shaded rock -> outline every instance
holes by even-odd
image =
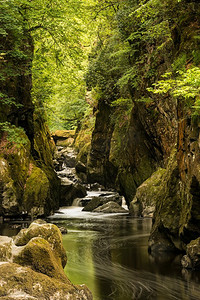
[[[89,290],[84,285],[76,286],[72,284],[65,274],[63,268],[67,260],[65,251],[62,245],[62,237],[60,231],[55,225],[47,223],[41,220],[37,220],[31,224],[29,228],[21,231],[14,239],[0,236],[0,299],[54,299],[58,300],[69,299],[82,299],[84,300],[93,298]]]
[[[184,255],[181,260],[182,267],[186,269],[192,269],[193,267],[192,266],[192,262],[188,255]]]
[[[63,194],[64,195],[69,192],[70,188],[72,187],[74,183],[70,180],[68,178],[64,177],[65,178],[61,178],[61,199]]]
[[[182,204],[179,191],[180,185],[178,173],[179,173],[177,164],[176,155],[176,150],[174,149],[171,154],[167,167],[167,168],[162,177],[160,185],[156,187],[154,196],[156,204],[156,210],[153,217],[153,224],[149,239],[149,246],[151,249],[151,251],[171,251],[184,250],[182,241],[179,238],[179,229],[177,224],[179,224],[182,212]]]
[[[61,201],[60,204],[62,206],[68,206],[72,205],[73,200],[77,198],[82,198],[86,196],[87,194],[85,186],[84,186],[79,183],[76,183],[71,185],[65,186],[64,186],[66,189],[64,194],[63,189],[62,187]]]
[[[77,173],[86,173],[87,169],[85,165],[86,164],[84,164],[80,161],[79,160],[76,164],[75,168],[76,168]]]
[[[100,183],[94,183],[90,184],[90,190],[92,191],[96,191],[97,190],[101,191],[105,190],[105,187],[104,186],[99,184]]]
[[[76,155],[72,149],[68,148],[66,149],[64,149],[60,152],[64,159],[64,162],[67,167],[74,168],[76,164]]]
[[[109,201],[109,202],[100,206],[93,210],[93,212],[112,213],[127,213],[128,211],[121,207],[118,203],[111,201]]]
[[[152,217],[155,210],[156,202],[156,195],[160,188],[161,182],[164,175],[166,171],[165,169],[160,168],[155,172],[154,172],[150,178],[149,178],[137,188],[136,194],[133,200],[130,204],[130,211],[131,215],[135,216]]]
[[[99,197],[93,197],[91,201],[87,204],[86,205],[83,209],[82,211],[92,211],[99,206],[102,205],[102,199]]]
[[[186,255],[184,256],[183,257],[181,261],[183,267],[185,268],[200,269],[200,237],[195,240],[192,240],[187,246],[186,251]]]
[[[154,256],[160,253],[166,252],[176,252],[177,250],[177,249],[174,244],[164,231],[166,230],[159,229],[161,230],[156,230],[152,233],[151,231],[151,235],[149,239],[149,246],[148,251]]]

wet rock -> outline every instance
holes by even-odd
[[[66,253],[62,245],[62,237],[60,231],[55,225],[47,223],[38,219],[37,221],[33,222],[28,229],[21,230],[19,234],[14,239],[6,237],[0,237],[0,299],[54,299],[59,300],[68,299],[91,300],[92,296],[89,290],[84,285],[76,286],[71,283],[65,274],[63,268],[65,265],[67,260]]]
[[[64,187],[66,188],[65,191],[66,192],[63,192],[63,188],[62,189],[61,200],[60,205],[63,206],[71,206],[74,199],[78,198],[82,198],[86,196],[87,194],[85,186],[84,186],[79,183],[74,183],[76,184],[71,184],[63,186]],[[62,187],[62,185],[60,186]]]
[[[83,209],[83,211],[92,211],[99,206],[102,205],[102,198],[98,197],[93,197],[92,200],[89,200],[91,201],[87,204],[86,205]]]
[[[92,191],[97,191],[95,190],[100,191],[106,190],[105,189],[105,187],[104,186],[99,184],[100,183],[93,183],[92,185],[91,183],[89,189]]]
[[[62,157],[63,155],[64,161],[64,162],[67,167],[74,168],[76,164],[76,156],[73,150],[69,148],[65,149],[64,148],[61,152]]]
[[[59,226],[58,224],[59,231],[60,229],[61,234],[67,234],[68,232],[66,228],[62,226]]]
[[[192,266],[192,262],[188,255],[184,255],[181,260],[182,267],[186,269],[192,269],[193,267]]]
[[[156,195],[159,191],[162,179],[166,171],[167,170],[163,169],[159,168],[156,172],[154,172],[150,178],[149,178],[137,188],[136,194],[133,200],[130,204],[130,211],[131,215],[135,216],[152,217],[155,210],[156,202]]]
[[[122,203],[122,198],[118,193],[100,192],[99,191],[100,195],[98,196],[91,197],[92,199],[86,205],[83,209],[83,211],[93,211],[93,210],[101,205],[106,204],[108,202],[112,201],[118,203],[120,206]]]
[[[184,256],[183,257],[181,261],[183,267],[186,268],[196,269],[200,269],[200,237],[196,239],[191,241],[187,246],[186,251],[186,255]]]
[[[104,204],[93,210],[93,212],[111,213],[127,213],[128,211],[123,208],[118,204],[116,202],[110,201],[108,203]]]

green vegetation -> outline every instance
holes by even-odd
[[[200,68],[196,67],[192,67],[187,70],[183,71],[181,70],[176,72],[177,76],[173,76],[172,72],[168,73],[166,73],[161,76],[165,79],[158,81],[159,82],[153,84],[155,88],[148,88],[148,90],[156,94],[170,93],[173,97],[177,98],[180,97],[184,99],[186,104],[192,109],[194,109],[194,114],[199,114],[200,108]]]
[[[44,115],[51,130],[60,129],[80,129],[81,121],[86,131],[90,131],[87,140],[89,144],[94,121],[85,121],[89,118],[94,119],[95,115],[91,113],[99,110],[100,103],[105,103],[111,107],[111,123],[115,128],[115,133],[120,132],[125,136],[127,125],[130,119],[131,111],[134,106],[147,106],[158,100],[153,94],[161,94],[168,93],[174,97],[182,98],[192,112],[199,114],[200,103],[199,96],[199,67],[200,59],[198,19],[199,9],[195,3],[189,4],[184,0],[151,0],[147,1],[125,0],[120,1],[112,0],[68,0],[58,0],[54,1],[46,0],[33,1],[21,0],[0,0],[0,7],[0,65],[0,82],[1,86],[0,97],[1,106],[0,111],[1,130],[7,132],[8,139],[24,143],[22,137],[13,126],[26,126],[16,118],[9,118],[13,113],[22,114],[31,108],[22,99],[27,98],[27,93],[31,88],[35,114]],[[24,78],[29,78],[30,85],[25,87]],[[26,133],[31,135],[29,127]],[[93,96],[88,98],[88,92]],[[29,117],[28,122],[32,125]]]

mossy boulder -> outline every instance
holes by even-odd
[[[13,215],[15,216],[20,214],[22,210],[22,199],[24,188],[28,174],[29,170],[30,162],[30,144],[26,136],[25,140],[24,134],[23,136],[24,144],[17,144],[9,142],[7,138],[2,137],[0,149],[0,214],[4,216],[9,216]]]
[[[58,228],[54,225],[39,220],[32,223],[28,229],[22,231],[16,236],[15,240],[7,237],[0,237],[0,298],[8,300],[15,299],[53,299],[60,300],[67,299],[88,300],[92,299],[91,293],[85,285],[77,286],[72,284],[65,274],[63,268],[66,262],[66,253],[62,245],[62,237]]]
[[[152,217],[155,210],[156,202],[156,196],[158,192],[159,191],[163,176],[165,175],[166,170],[161,168],[160,167],[157,171],[152,174],[152,176],[142,183],[137,189],[136,194],[133,200],[130,204],[130,207],[129,207],[131,215],[135,216]]]
[[[12,212],[16,214],[19,212],[18,202],[17,195],[17,191],[14,185],[14,182],[10,176],[9,170],[9,166],[6,160],[2,158],[0,158],[0,197],[1,201],[0,206],[0,213],[4,215],[8,213]]]
[[[56,259],[57,257],[53,252],[51,246],[48,241],[41,237],[34,237],[24,246],[19,248],[19,246],[15,253],[15,251],[13,251],[13,262],[21,265],[31,267],[31,269],[35,271],[46,275],[50,277],[55,278],[64,282],[68,281],[64,273],[64,271],[60,264],[58,259]]]
[[[92,300],[92,296],[91,293],[86,286],[83,285],[79,286],[71,284],[72,283],[63,282],[55,278],[48,277],[47,275],[39,273],[34,271],[28,267],[24,267],[18,264],[14,263],[4,262],[0,262],[0,276],[1,280],[0,289],[0,298],[3,300],[25,299],[36,300],[52,299],[61,300]]]
[[[0,236],[0,261],[10,261],[12,258],[12,253],[13,239],[9,237],[5,236]]]
[[[40,237],[44,239],[49,243],[52,250],[57,258],[57,262],[58,260],[62,266],[65,267],[67,260],[66,253],[62,244],[62,237],[60,231],[56,225],[47,223],[44,221],[40,220],[36,220],[26,229],[22,229],[14,239],[15,245],[18,246],[23,246],[27,244],[33,237]]]

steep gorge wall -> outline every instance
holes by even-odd
[[[199,116],[192,116],[191,111],[185,104],[183,99],[173,98],[168,94],[162,95],[154,95],[149,93],[146,88],[161,78],[163,74],[172,68],[189,68],[191,64],[198,60],[194,55],[198,56],[200,50],[198,40],[200,26],[199,22],[200,10],[199,4],[194,1],[184,1],[180,3],[170,2],[167,13],[170,24],[170,37],[160,51],[155,52],[157,41],[152,44],[144,44],[140,49],[140,56],[144,58],[139,70],[139,85],[135,88],[130,87],[130,91],[133,107],[126,122],[119,126],[119,118],[113,124],[112,120],[116,111],[108,100],[113,98],[107,94],[110,90],[102,89],[103,92],[99,101],[99,108],[92,140],[88,167],[89,179],[91,173],[95,174],[97,165],[99,166],[97,179],[106,185],[117,187],[126,198],[127,203],[131,202],[139,185],[150,176],[159,167],[166,168],[166,173],[155,195],[156,203],[156,210],[154,215],[152,232],[150,237],[149,246],[151,251],[184,250],[186,245],[190,240],[199,236],[199,217],[200,181],[199,172],[200,168],[199,151],[200,144],[199,136],[200,132],[199,121]],[[110,107],[105,109],[102,102],[107,102]],[[125,120],[125,111],[119,111],[123,115]],[[145,102],[139,99],[151,99]],[[148,71],[153,75],[147,76]],[[115,82],[119,79],[116,75]],[[184,56],[184,62],[180,62]],[[113,99],[117,99],[115,94]]]
[[[33,42],[29,33],[18,22],[17,17],[11,29],[7,24],[5,19],[4,28],[8,27],[6,35],[0,35],[1,49],[1,57],[0,61],[1,75],[1,83],[0,130],[0,199],[0,211],[1,215],[10,217],[20,215],[23,213],[31,215],[32,217],[40,215],[48,215],[59,206],[59,181],[53,169],[52,155],[54,146],[51,140],[49,131],[41,114],[36,110],[31,97],[32,82],[31,69],[33,54]]]

